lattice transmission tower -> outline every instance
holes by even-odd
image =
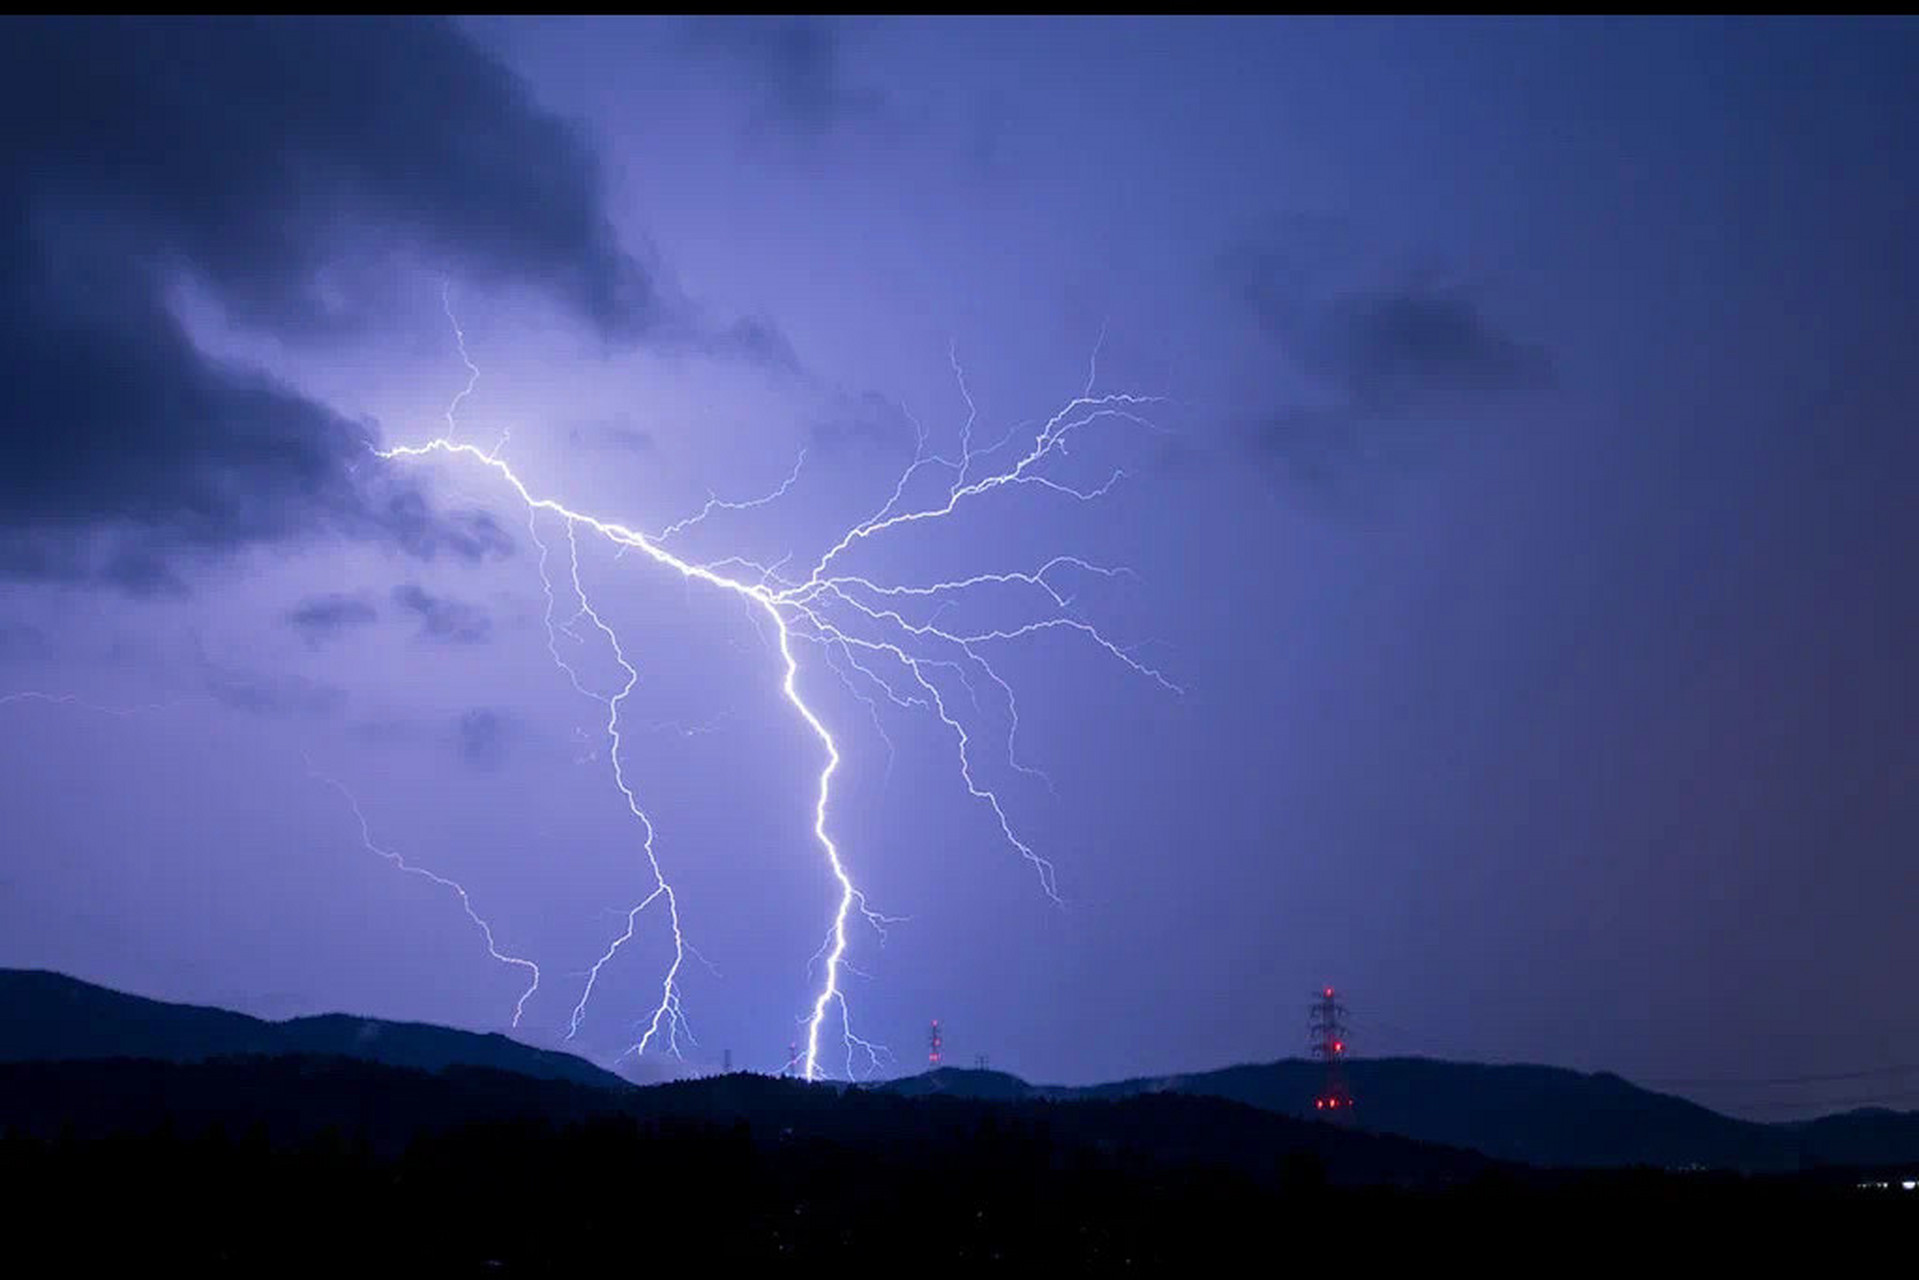
[[[1314,1102],[1316,1111],[1329,1112],[1335,1117],[1350,1114],[1355,1103],[1346,1082],[1342,1064],[1348,1050],[1348,1037],[1345,1023],[1346,1007],[1338,1000],[1334,987],[1328,986],[1322,989],[1309,1007],[1309,1035],[1312,1055],[1324,1063],[1324,1076],[1320,1091]]]

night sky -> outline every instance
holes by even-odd
[[[1919,290],[1919,24],[1911,21],[1372,21],[13,21],[0,54],[0,695],[0,753],[0,962],[276,1017],[333,1010],[505,1030],[528,973],[494,959],[454,891],[381,858],[361,838],[464,887],[502,952],[541,967],[516,1035],[561,1045],[592,969],[656,885],[610,760],[607,699],[618,693],[619,754],[690,945],[676,979],[679,1061],[657,1034],[627,1073],[781,1068],[816,999],[839,890],[812,828],[825,747],[782,691],[781,629],[763,606],[574,524],[582,615],[563,515],[530,513],[489,453],[537,496],[650,535],[724,500],[657,546],[762,592],[800,585],[841,538],[882,511],[953,510],[854,539],[827,569],[880,589],[1049,571],[925,594],[835,594],[787,611],[799,693],[840,748],[825,825],[885,935],[853,910],[841,976],[854,1032],[917,1070],[935,1017],[949,1057],[1070,1084],[1302,1053],[1307,996],[1333,982],[1352,1005],[1355,1050],[1607,1069],[1744,1114],[1783,1119],[1865,1098],[1918,1099],[1919,969],[1919,692],[1914,676]],[[674,955],[665,901],[654,900],[599,974],[568,1048],[611,1064],[647,1030]],[[950,494],[1017,464],[1074,401],[1100,408],[1011,482]],[[821,1029],[821,1073],[868,1072],[831,1007]],[[925,668],[834,638],[838,626],[917,645]],[[444,436],[476,452],[380,457]]]

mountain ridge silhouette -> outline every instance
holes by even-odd
[[[49,970],[0,969],[0,1063],[115,1058],[138,1058],[183,1063],[237,1055],[270,1056],[285,1054],[335,1056],[431,1071],[452,1067],[489,1067],[544,1080],[562,1080],[605,1088],[631,1088],[625,1079],[578,1056],[528,1045],[502,1034],[469,1032],[432,1024],[329,1013],[273,1021],[219,1008],[157,1000],[118,991]]]
[[[450,1118],[543,1115],[570,1120],[601,1113],[698,1119],[750,1119],[779,1128],[837,1106],[839,1115],[819,1131],[879,1141],[889,1124],[919,1131],[932,1122],[907,1110],[847,1101],[851,1094],[908,1103],[964,1103],[1057,1124],[1094,1143],[1102,1114],[1120,1128],[1148,1133],[1154,1148],[1260,1164],[1233,1130],[1248,1127],[1273,1143],[1331,1151],[1352,1136],[1451,1150],[1446,1160],[1396,1153],[1353,1165],[1383,1170],[1503,1164],[1548,1168],[1708,1168],[1770,1173],[1829,1166],[1919,1165],[1919,1113],[1866,1108],[1805,1121],[1769,1124],[1729,1117],[1687,1100],[1642,1088],[1616,1075],[1531,1065],[1493,1065],[1420,1058],[1353,1059],[1345,1067],[1357,1105],[1346,1126],[1319,1125],[1311,1107],[1322,1068],[1301,1058],[1082,1086],[1035,1085],[1005,1072],[950,1067],[885,1082],[824,1087],[739,1074],[641,1087],[576,1056],[526,1045],[507,1036],[338,1013],[270,1021],[227,1010],[147,999],[44,970],[0,970],[0,1076],[77,1116],[88,1106],[67,1085],[84,1077],[104,1091],[131,1090],[116,1113],[128,1126],[140,1121],[136,1071],[82,1070],[79,1064],[112,1059],[213,1066],[202,1072],[146,1072],[147,1085],[174,1088],[187,1112],[239,1119],[197,1092],[216,1077],[254,1095],[261,1116],[286,1101],[272,1090],[299,1091],[352,1076],[348,1061],[449,1078],[436,1107]],[[427,1087],[409,1077],[372,1073],[366,1087],[412,1095]],[[1174,1114],[1211,1135],[1203,1151],[1161,1124]],[[407,1124],[369,1103],[385,1128],[399,1135]],[[14,1107],[9,1122],[30,1123],[34,1113]],[[350,1122],[353,1108],[340,1101],[335,1118]],[[1100,1108],[1123,1102],[1124,1114]]]

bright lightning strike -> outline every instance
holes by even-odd
[[[448,433],[425,444],[374,450],[385,461],[452,455],[494,471],[524,503],[545,593],[548,652],[577,692],[601,705],[614,782],[639,829],[652,887],[625,915],[625,927],[592,966],[568,1024],[569,1038],[578,1032],[603,969],[634,936],[648,907],[663,905],[674,948],[651,1015],[631,1052],[643,1053],[659,1038],[673,1054],[687,1033],[678,978],[690,947],[683,933],[679,902],[659,859],[654,825],[628,779],[621,758],[622,710],[639,677],[616,632],[592,604],[580,579],[578,534],[583,530],[614,547],[616,560],[634,551],[685,580],[735,595],[769,624],[782,667],[781,695],[819,743],[823,756],[812,808],[812,834],[838,891],[838,902],[815,963],[824,958],[823,975],[806,1016],[803,1074],[819,1078],[822,1028],[836,1014],[850,1077],[858,1054],[875,1070],[887,1053],[854,1033],[843,986],[853,913],[882,934],[892,920],[869,907],[829,826],[833,785],[844,759],[836,736],[802,691],[797,641],[820,646],[827,666],[879,721],[879,702],[855,683],[854,675],[896,707],[929,710],[955,738],[962,783],[991,813],[1004,840],[1032,866],[1048,898],[1060,902],[1054,866],[1019,835],[998,792],[976,772],[975,738],[956,708],[954,679],[977,713],[980,675],[1003,697],[1011,720],[1004,747],[1014,770],[1044,777],[1017,760],[1018,709],[1011,689],[983,652],[989,646],[1057,629],[1077,633],[1137,673],[1176,693],[1179,687],[1071,611],[1072,596],[1058,584],[1070,574],[1113,577],[1131,572],[1059,554],[1033,570],[983,573],[949,581],[892,583],[834,569],[861,545],[902,527],[939,521],[994,491],[1026,485],[1079,502],[1095,502],[1125,477],[1117,468],[1096,487],[1078,488],[1047,473],[1046,463],[1064,455],[1076,434],[1103,422],[1120,421],[1159,430],[1145,414],[1160,399],[1121,393],[1093,394],[1097,349],[1084,390],[1042,423],[1023,455],[994,469],[987,464],[1019,430],[982,449],[972,441],[977,414],[955,351],[951,363],[969,412],[955,459],[934,453],[917,421],[918,447],[885,503],[872,515],[848,528],[799,578],[737,556],[699,563],[667,549],[665,542],[718,512],[762,506],[783,496],[798,482],[805,455],[776,491],[739,502],[710,497],[701,511],[651,534],[535,493],[499,452],[452,440],[453,413],[479,376],[455,323],[470,382],[448,408]],[[940,614],[972,589],[988,585],[1024,589],[1040,609],[1016,625],[968,631],[939,626]],[[590,689],[561,651],[560,636],[581,642],[574,627],[584,621],[600,634],[625,678],[612,694]],[[551,547],[541,533],[541,522],[563,521],[567,542],[569,596],[578,606],[566,623],[555,622],[558,597],[548,567]],[[908,489],[923,472],[947,472],[942,499],[924,507],[907,504]],[[932,606],[923,619],[902,612],[917,603]]]

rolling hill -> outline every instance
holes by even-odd
[[[539,1079],[625,1090],[632,1087],[621,1078],[576,1056],[531,1047],[503,1035],[470,1033],[432,1025],[330,1014],[274,1022],[220,1009],[164,1002],[114,991],[53,972],[33,970],[0,970],[0,1063],[112,1058],[134,1058],[183,1063],[236,1055],[307,1055],[334,1056],[428,1071],[457,1067],[484,1067]]]
[[[1687,1100],[1650,1091],[1614,1075],[1531,1065],[1489,1065],[1414,1058],[1350,1060],[1345,1072],[1359,1105],[1354,1120],[1363,1129],[1474,1150],[1498,1159],[1548,1168],[1695,1167],[1784,1172],[1809,1167],[1919,1163],[1919,1113],[1865,1111],[1788,1124],[1765,1124],[1727,1117]],[[993,1099],[1110,1099],[1169,1093],[1229,1100],[1281,1115],[1309,1118],[1323,1068],[1311,1061],[1295,1059],[1192,1074],[1135,1079],[1085,1087],[1035,1086],[1005,1073],[943,1069],[881,1086],[908,1096],[948,1095]]]

